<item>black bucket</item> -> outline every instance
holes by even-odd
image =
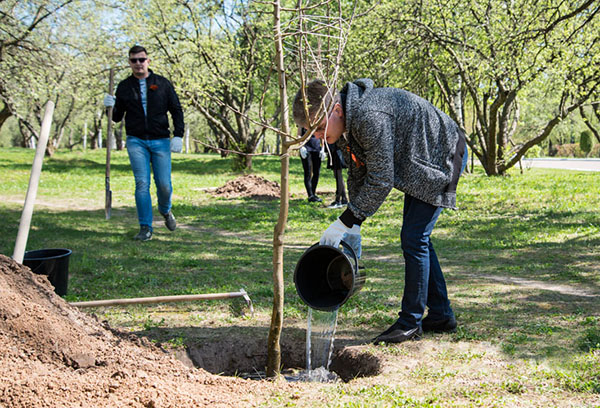
[[[48,276],[50,283],[54,286],[56,295],[63,296],[67,294],[68,280],[68,272],[69,258],[72,252],[70,249],[45,249],[29,251],[25,252],[23,261],[23,265],[28,266],[34,273]]]
[[[345,303],[349,298],[360,290],[364,284],[366,277],[363,269],[358,267],[358,260],[352,248],[346,242],[340,242],[353,256],[348,256],[341,250],[332,246],[315,244],[306,250],[297,263],[294,274],[294,281],[298,295],[309,307],[324,311],[332,311],[337,309]]]

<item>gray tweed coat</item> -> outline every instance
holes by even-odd
[[[451,118],[424,99],[407,91],[393,88],[374,88],[371,79],[360,79],[346,84],[341,93],[346,94],[345,107],[346,133],[336,142],[344,154],[349,167],[348,172],[349,209],[355,217],[362,220],[374,214],[383,202],[393,187],[403,192],[435,206],[456,208],[456,186],[460,172],[465,143],[464,134]]]

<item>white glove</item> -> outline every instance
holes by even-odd
[[[327,159],[327,154],[323,148],[320,152],[320,155],[321,161],[326,161]]]
[[[342,239],[344,236],[344,234],[356,234],[360,235],[360,225],[355,225],[351,228],[349,228],[338,218],[326,229],[322,236],[320,240],[320,245],[329,245],[338,248]]]
[[[306,147],[302,146],[300,149],[300,155],[302,159],[306,159],[308,155],[308,151],[307,151]]]
[[[174,137],[171,138],[170,144],[170,148],[171,152],[177,153],[181,153],[182,151],[182,139],[183,138],[174,136]]]
[[[103,102],[105,107],[114,107],[116,99],[116,97],[112,95],[106,94]]]

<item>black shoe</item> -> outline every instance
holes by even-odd
[[[424,332],[450,333],[456,332],[457,324],[455,317],[439,320],[435,320],[427,315],[422,321],[422,328]]]
[[[144,225],[140,225],[140,230],[138,234],[134,236],[133,240],[145,241],[149,241],[152,237],[152,232],[149,226]]]
[[[325,208],[331,209],[335,209],[343,207],[342,206],[341,202],[335,201],[329,205]]]
[[[340,203],[341,206],[347,206],[348,202],[346,199],[342,199]]]
[[[409,328],[411,329],[404,328],[397,322],[392,325],[392,326],[382,333],[375,338],[372,342],[376,345],[383,343],[401,343],[410,340],[420,340],[423,333],[422,327]]]
[[[167,228],[171,231],[174,231],[176,228],[176,220],[171,210],[166,214],[162,214],[165,220],[165,224]]]
[[[309,203],[310,202],[322,202],[322,199],[319,197],[315,195],[313,195],[308,198]]]

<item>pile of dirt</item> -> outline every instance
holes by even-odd
[[[212,194],[217,197],[232,198],[248,197],[256,199],[269,200],[278,199],[280,196],[280,187],[278,183],[270,181],[256,175],[248,174],[229,181],[224,185],[213,191]]]
[[[203,370],[188,367],[145,339],[116,330],[71,306],[55,294],[46,277],[33,274],[30,269],[17,263],[4,255],[0,255],[0,407],[92,407],[99,406],[122,407],[229,407],[254,406],[265,402],[271,392],[287,385],[253,381],[215,376]]]

